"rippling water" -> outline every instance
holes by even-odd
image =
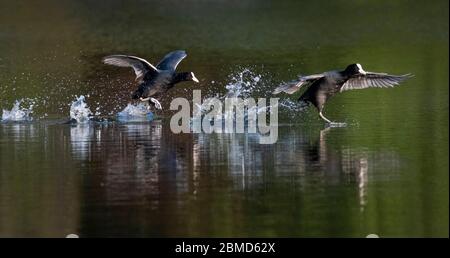
[[[389,237],[406,236],[448,236],[448,1],[365,1],[317,1],[306,3],[295,1],[107,1],[44,1],[38,4],[33,1],[0,1],[0,109],[3,115],[0,124],[0,236],[46,236],[61,237],[74,233],[83,237],[104,236],[224,236],[363,237],[371,233]],[[411,72],[416,76],[394,89],[375,89],[347,92],[332,98],[325,111],[326,116],[349,124],[342,128],[325,128],[314,109],[302,107],[295,101],[299,95],[281,96],[278,141],[272,145],[261,145],[257,134],[173,134],[170,130],[170,99],[183,96],[191,99],[193,89],[201,89],[203,98],[218,96],[267,97],[279,83],[293,79],[299,74],[307,74],[342,68],[353,62],[360,62],[366,70],[398,74]],[[101,56],[117,53],[138,55],[156,63],[165,53],[175,49],[186,49],[189,55],[180,65],[180,70],[195,72],[201,84],[183,83],[162,100],[163,110],[150,113],[142,106],[130,102],[130,94],[135,88],[133,71],[101,65]]]

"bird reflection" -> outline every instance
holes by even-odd
[[[190,135],[174,136],[168,127],[164,127],[159,121],[148,123],[111,124],[106,126],[93,124],[79,125],[71,127],[71,143],[75,158],[89,162],[89,166],[95,174],[88,177],[86,182],[91,188],[104,193],[108,205],[134,205],[150,204],[151,209],[159,207],[160,196],[169,193],[179,194],[187,191],[190,178],[189,168],[192,161],[191,156],[186,145],[190,145]]]
[[[344,140],[339,140],[345,137],[347,128],[336,128],[328,127],[322,130],[314,128],[281,128],[278,142],[273,145],[260,145],[256,135],[246,134],[237,135],[221,134],[204,134],[196,135],[192,148],[194,179],[199,182],[205,171],[222,175],[221,171],[225,170],[228,178],[220,178],[224,181],[231,179],[234,183],[234,188],[244,190],[250,187],[257,187],[271,181],[278,181],[277,177],[284,178],[292,178],[291,182],[302,187],[313,185],[323,187],[325,191],[328,186],[341,186],[345,185],[354,186],[355,194],[362,211],[367,203],[367,187],[369,179],[370,167],[371,162],[380,163],[380,156],[370,152],[364,147],[354,147]],[[383,163],[398,160],[395,153]],[[194,186],[202,183],[194,182]],[[389,166],[393,164],[385,164]]]
[[[130,221],[128,211],[132,208],[136,213],[137,219],[153,218],[157,222],[172,216],[182,219],[185,209],[203,208],[200,203],[211,208],[215,202],[242,203],[241,199],[232,199],[228,192],[247,194],[263,189],[270,192],[272,188],[293,193],[317,194],[332,201],[336,198],[332,193],[342,194],[363,211],[368,202],[368,185],[373,169],[372,162],[384,168],[391,166],[398,158],[395,152],[384,151],[371,152],[366,148],[352,145],[348,138],[348,128],[327,128],[322,130],[308,127],[280,127],[278,142],[272,145],[260,145],[258,134],[172,134],[169,125],[162,122],[154,121],[150,123],[124,124],[114,124],[106,126],[76,127],[71,128],[72,149],[78,151],[77,158],[84,158],[85,166],[89,173],[84,176],[83,184],[87,192],[85,198],[97,200],[101,197],[100,207],[113,209],[117,220]]]
[[[348,146],[342,145],[336,150],[329,150],[327,143],[327,136],[332,128],[333,127],[328,127],[320,131],[319,141],[318,145],[320,154],[320,160],[319,162],[321,166],[327,169],[327,171],[333,171],[328,175],[330,175],[334,183],[341,183],[340,174],[343,174],[347,182],[357,182],[358,196],[360,208],[362,212],[367,202],[368,162],[368,153],[362,149],[352,148]]]

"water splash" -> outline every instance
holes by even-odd
[[[223,87],[228,91],[222,95],[215,95],[214,97],[223,101],[226,98],[240,98],[244,99],[253,97],[257,103],[257,97],[262,97],[269,98],[278,96],[272,95],[273,86],[267,78],[261,74],[255,72],[248,68],[245,68],[235,73],[234,73],[229,76],[229,82]],[[299,102],[289,98],[281,98],[279,101],[277,106],[280,113],[285,113],[290,117],[294,117],[303,112],[308,106],[305,102]],[[269,105],[265,107],[259,107],[255,106],[245,110],[245,116],[246,121],[249,116],[253,116],[263,111],[271,112],[274,107]],[[212,95],[206,96],[201,105],[197,105],[199,113],[203,115],[211,111],[207,108],[212,104],[212,99],[208,99]],[[235,115],[224,113],[215,117],[216,120],[222,119]],[[269,100],[267,100],[267,104],[269,104]]]
[[[34,104],[29,104],[31,105],[27,108],[21,107],[21,102],[22,104],[23,100],[16,100],[16,101],[11,110],[5,110],[4,108],[2,115],[2,121],[31,121],[32,119],[31,115],[33,112],[33,108]]]
[[[70,109],[70,116],[71,120],[75,120],[78,123],[88,123],[92,116],[92,112],[87,105],[85,101],[85,97],[82,95],[72,102]]]
[[[204,115],[210,111],[207,107],[211,106],[213,102],[212,97],[220,100],[224,100],[226,98],[247,98],[252,97],[252,93],[253,93],[258,89],[262,88],[262,75],[255,73],[248,68],[244,68],[238,72],[234,73],[229,76],[229,82],[223,87],[228,91],[222,95],[216,94],[212,94],[206,95],[202,101],[202,105],[196,104],[198,108],[198,112],[200,112],[195,115]],[[215,82],[213,81],[210,83],[215,84]],[[223,114],[226,116],[228,114]],[[219,117],[215,118],[218,119]]]
[[[139,103],[135,105],[129,104],[121,111],[117,114],[117,117],[119,121],[124,122],[135,122],[152,121],[154,117],[153,113],[148,110],[148,106],[143,103]]]
[[[309,104],[305,102],[301,101],[294,100],[289,98],[285,98],[279,101],[279,107],[287,113],[292,117],[306,110],[309,106]]]
[[[246,68],[234,75],[229,76],[231,77],[230,81],[225,87],[228,91],[224,97],[250,97],[252,93],[260,87],[262,82],[262,75],[256,74],[249,69]]]

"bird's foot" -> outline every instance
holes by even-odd
[[[327,127],[346,127],[347,125],[346,123],[334,122],[333,122],[325,117],[322,113],[323,112],[319,112],[319,116],[327,123]]]
[[[326,118],[322,113],[322,111],[320,111],[319,114],[320,118],[321,118],[326,122],[329,124],[333,123],[333,122]]]
[[[156,109],[161,110],[162,110],[162,106],[160,102],[156,99],[154,98],[150,98],[150,101],[153,102],[156,108]]]
[[[159,110],[162,110],[162,106],[160,102],[157,99],[150,97],[146,98],[140,98],[140,101],[144,102],[151,101],[153,103],[154,103],[155,108]]]

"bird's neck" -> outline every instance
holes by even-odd
[[[188,81],[189,72],[183,72],[179,73],[176,73],[174,76],[173,83],[176,83],[184,81]]]

